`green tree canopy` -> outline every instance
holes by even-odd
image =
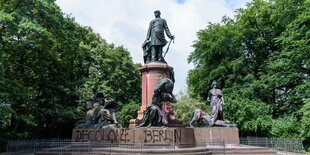
[[[241,134],[248,135],[274,136],[293,137],[300,137],[309,139],[309,130],[305,129],[308,124],[299,120],[307,120],[306,104],[310,96],[310,74],[310,48],[309,44],[310,0],[255,0],[247,4],[247,8],[237,10],[236,15],[234,19],[223,17],[222,23],[210,23],[206,29],[201,30],[197,33],[198,37],[193,46],[194,50],[189,56],[188,61],[194,63],[195,68],[190,71],[188,79],[189,92],[192,97],[199,97],[206,100],[208,91],[213,80],[217,80],[227,99],[227,103],[224,112],[227,119],[231,119],[237,123],[241,130]],[[289,125],[283,126],[285,121]],[[298,127],[296,121],[300,124]]]
[[[108,43],[97,34],[93,32],[91,28],[83,26],[75,22],[74,18],[62,13],[59,7],[55,4],[54,0],[33,0],[29,1],[19,0],[0,0],[0,119],[0,132],[5,134],[0,134],[0,144],[3,144],[7,139],[28,138],[69,138],[75,121],[83,117],[83,102],[90,97],[94,90],[101,89],[108,98],[115,99],[119,104],[118,108],[130,103],[135,104],[139,103],[140,97],[140,75],[138,70],[139,64],[134,64],[128,51],[123,47],[118,47]]]

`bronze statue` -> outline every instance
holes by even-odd
[[[86,107],[87,111],[84,119],[81,120],[76,123],[75,128],[104,128],[110,125],[114,127],[120,127],[120,124],[117,123],[115,111],[117,103],[115,101],[111,100],[106,100],[103,94],[104,93],[100,91],[96,91],[93,96],[91,100],[86,101]]]
[[[192,116],[189,122],[189,126],[191,127],[195,127],[193,125],[194,122],[199,120],[202,119],[204,121],[205,125],[205,127],[211,127],[215,126],[222,127],[236,127],[237,125],[228,120],[217,120],[213,121],[215,120],[209,115],[207,113],[200,109],[195,109],[192,114]]]
[[[220,89],[216,89],[216,81],[213,81],[211,85],[212,89],[209,91],[207,100],[211,103],[210,104],[212,111],[212,118],[213,124],[218,120],[224,120],[223,116],[223,112],[224,98],[221,90]]]
[[[172,93],[174,85],[174,83],[171,79],[167,78],[165,78],[160,81],[160,83],[155,87],[154,92],[154,94],[152,98],[152,101],[151,106],[148,107],[143,117],[142,122],[139,127],[163,126],[167,126],[168,122],[166,114],[162,109],[162,105],[163,103],[168,101],[174,103],[176,102],[176,98],[175,97]]]
[[[208,127],[212,126],[211,122],[212,122],[210,117],[207,113],[200,109],[195,109],[192,114],[191,118],[189,122],[189,126],[192,127],[193,127],[192,123],[201,119],[204,121],[206,127]]]
[[[154,11],[155,19],[151,21],[149,26],[147,35],[146,40],[143,44],[142,47],[144,51],[144,63],[148,63],[150,62],[157,61],[161,62],[166,63],[162,54],[163,54],[163,48],[167,43],[164,32],[166,33],[168,37],[172,40],[174,40],[175,37],[170,33],[166,20],[161,18],[160,16],[161,14],[159,10]]]
[[[192,116],[189,122],[188,122],[190,127],[193,127],[192,123],[198,120],[202,119],[204,122],[206,127],[218,126],[223,127],[236,127],[237,125],[232,123],[231,121],[225,120],[223,118],[223,110],[224,100],[223,95],[221,90],[215,88],[217,83],[214,81],[213,80],[211,87],[213,88],[209,91],[207,100],[210,102],[211,110],[212,110],[212,114],[211,116],[207,114],[207,113],[200,109],[195,109],[192,114]]]

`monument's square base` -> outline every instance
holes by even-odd
[[[129,128],[135,128],[139,126],[142,122],[146,109],[151,105],[155,87],[159,84],[162,79],[166,78],[170,78],[174,77],[173,68],[167,64],[166,63],[158,62],[150,62],[152,63],[145,64],[139,69],[141,73],[142,92],[141,97],[142,95],[141,102],[142,100],[137,116],[137,118],[131,119],[129,123]],[[167,101],[163,102],[162,109],[162,110],[167,116],[168,123],[167,126],[172,127],[185,127],[181,121],[177,119],[176,118],[172,108],[172,103]]]
[[[117,128],[95,129],[73,129],[72,137],[72,141],[77,142],[86,142],[84,141],[99,142],[115,143],[124,144],[147,144],[150,146],[166,145],[175,144],[193,144],[190,146],[195,146],[196,143],[209,142],[224,142],[227,144],[239,144],[239,137],[238,128],[226,128],[222,127],[202,128],[176,128],[154,127],[148,128]]]
[[[203,155],[226,154],[237,155],[241,154],[262,155],[277,155],[276,151],[269,148],[252,146],[239,144],[239,139],[238,128],[226,128],[222,127],[202,128],[170,128],[152,127],[150,128],[122,128],[90,129],[74,129],[72,136],[72,143],[62,147],[57,147],[40,150],[33,153],[36,155],[61,155],[65,154],[94,155],[106,155],[110,154],[127,155],[141,154],[142,155],[168,154],[179,155]]]

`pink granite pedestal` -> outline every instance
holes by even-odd
[[[147,107],[149,107],[150,106],[152,101],[152,97],[154,93],[154,88],[159,84],[160,80],[164,78],[168,78],[173,70],[174,69],[170,66],[164,63],[154,62],[143,65],[140,69],[139,69],[142,75],[142,101],[138,115],[136,119],[131,119],[130,122],[129,128],[134,128],[140,124],[142,120],[144,112],[146,111]],[[178,127],[179,127],[183,126],[181,121],[177,120],[175,116],[171,107],[171,102],[167,102],[163,104],[163,109],[168,115],[169,126]]]

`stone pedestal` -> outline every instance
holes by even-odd
[[[137,154],[144,155],[157,155],[161,154],[182,155],[187,155],[191,154],[200,155],[228,154],[235,155],[243,155],[247,154],[256,155],[277,155],[276,151],[266,147],[261,147],[242,144],[239,144],[238,128],[220,128],[216,127],[210,128],[170,128],[152,127],[150,128],[116,128],[94,129],[73,129],[72,139],[72,143],[58,143],[61,145],[52,145],[42,149],[39,146],[34,153],[36,155],[60,155],[65,154],[76,155],[74,154],[83,155],[97,155],[120,154],[133,155]]]
[[[100,142],[126,144],[135,144],[139,145],[144,144],[151,146],[167,145],[176,144],[179,146],[185,144],[192,147],[198,144],[206,142],[212,143],[217,142],[225,142],[225,144],[239,144],[239,139],[238,128],[213,127],[211,128],[170,128],[154,127],[149,128],[122,128],[90,129],[73,129],[72,136],[72,141],[77,142]]]
[[[139,69],[142,75],[142,101],[138,115],[136,119],[131,119],[130,122],[129,128],[134,128],[140,124],[142,120],[144,112],[145,112],[147,108],[151,105],[152,99],[154,93],[154,89],[159,83],[161,79],[165,78],[169,78],[171,73],[174,69],[168,65],[164,63],[153,62],[144,65]],[[163,109],[168,115],[168,119],[170,126],[182,126],[182,122],[176,119],[174,115],[173,111],[171,107],[171,102],[167,102],[163,104]]]
[[[195,135],[194,135],[197,142],[201,142],[205,141],[206,142],[224,142],[227,144],[238,144],[239,142],[239,135],[238,128],[218,127],[205,128],[201,127],[203,128],[193,128],[194,130]]]

